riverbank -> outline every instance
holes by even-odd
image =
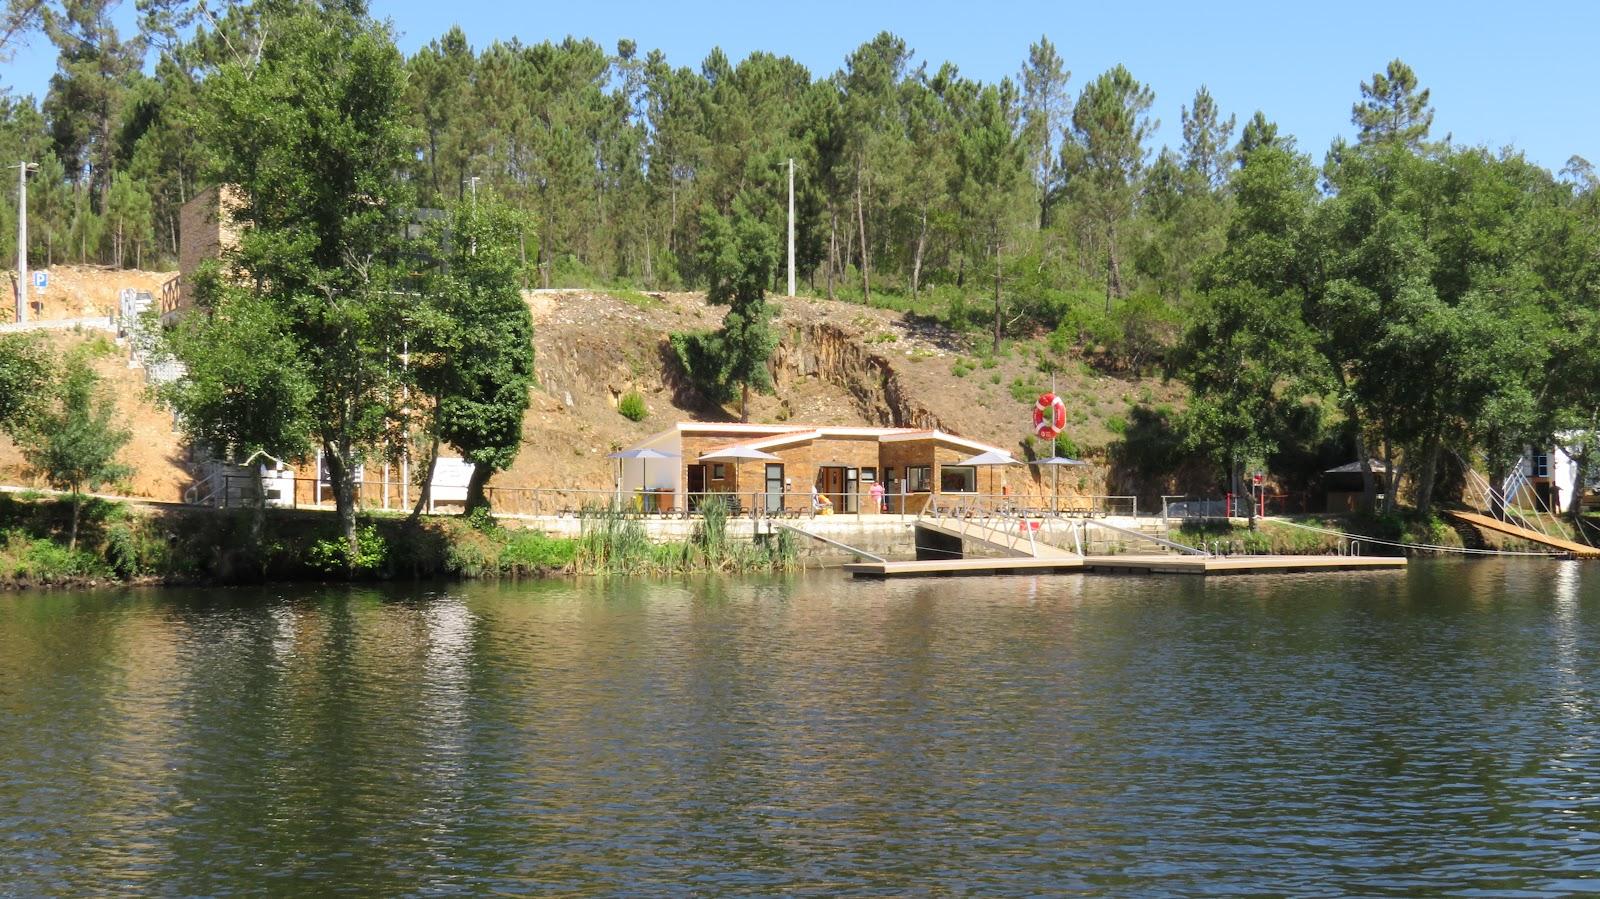
[[[638,519],[603,512],[585,517],[572,536],[551,536],[536,530],[504,526],[488,516],[473,519],[429,517],[414,521],[400,514],[362,516],[355,560],[349,559],[332,516],[319,511],[267,510],[258,540],[252,537],[252,512],[194,508],[147,508],[99,499],[86,500],[77,547],[66,545],[71,505],[55,496],[0,493],[0,589],[96,586],[111,583],[170,585],[231,584],[291,581],[513,578],[576,574],[671,574],[702,571],[750,573],[797,568],[799,556],[792,536],[781,533],[763,541],[739,540],[729,535],[726,519],[711,515],[677,539],[656,542]]]
[[[294,582],[520,578],[600,574],[671,575],[701,572],[750,573],[785,571],[854,557],[786,531],[751,527],[751,521],[716,515],[690,520],[640,518],[605,512],[554,521],[428,516],[414,522],[398,512],[361,517],[357,555],[351,564],[330,513],[312,510],[267,510],[258,541],[252,537],[252,512],[175,506],[144,506],[96,498],[86,501],[79,546],[65,545],[70,507],[58,494],[0,493],[0,589],[101,586],[109,584],[196,585]],[[1450,550],[1542,551],[1512,538],[1452,525],[1439,518],[1308,516],[1293,520],[1262,520],[1254,530],[1240,523],[1177,526],[1167,533],[1171,540],[1223,554],[1334,555],[1350,551],[1347,534]],[[909,521],[899,516],[842,517],[801,522],[807,530],[888,558],[906,558],[915,546]],[[1358,550],[1363,555],[1402,554],[1399,548],[1367,543]],[[1129,552],[1132,546],[1118,539],[1105,552]]]
[[[1548,547],[1467,525],[1454,524],[1441,516],[1405,513],[1384,516],[1350,515],[1298,516],[1292,519],[1259,519],[1255,528],[1239,522],[1187,524],[1172,530],[1172,540],[1221,553],[1246,554],[1318,555],[1348,552],[1352,542],[1358,543],[1362,555],[1420,555],[1488,551],[1544,554],[1551,551]],[[1543,525],[1556,537],[1578,540],[1569,525],[1560,521],[1543,521]],[[1345,535],[1370,538],[1376,542],[1352,541]],[[1385,543],[1406,544],[1414,549],[1405,549]]]

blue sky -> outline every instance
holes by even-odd
[[[1600,84],[1600,3],[1500,2],[1409,3],[1356,0],[1330,4],[1279,2],[1117,4],[1104,2],[879,2],[820,0],[796,4],[752,2],[531,2],[518,7],[486,0],[373,0],[373,11],[392,20],[408,53],[459,23],[476,48],[513,35],[527,43],[573,35],[591,37],[610,49],[622,37],[633,38],[643,50],[660,47],[676,65],[696,65],[714,45],[737,59],[758,48],[793,56],[817,74],[835,71],[850,50],[884,28],[902,36],[931,67],[950,59],[968,76],[991,80],[1017,72],[1030,43],[1044,33],[1056,44],[1072,73],[1073,94],[1090,78],[1120,61],[1155,90],[1160,143],[1178,143],[1180,109],[1202,82],[1241,122],[1259,107],[1319,158],[1334,136],[1352,134],[1348,115],[1362,81],[1396,55],[1410,63],[1433,94],[1436,138],[1450,132],[1458,143],[1516,146],[1542,165],[1558,170],[1573,153],[1600,163],[1600,119],[1596,119],[1594,91]],[[0,79],[21,93],[43,93],[54,66],[54,55],[43,37],[35,37]],[[131,28],[133,2],[126,0],[119,17]]]

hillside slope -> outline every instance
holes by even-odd
[[[524,425],[523,450],[514,466],[491,481],[494,487],[610,489],[614,465],[605,454],[685,420],[736,420],[738,411],[711,404],[681,380],[667,340],[672,332],[716,328],[723,312],[694,293],[652,294],[574,290],[529,292],[527,299],[534,319],[537,384]],[[782,341],[773,359],[776,393],[752,397],[752,421],[937,427],[1020,451],[1029,428],[1032,398],[1050,386],[1050,376],[1041,373],[1035,349],[994,356],[972,354],[958,335],[899,313],[813,298],[775,299]],[[112,386],[123,420],[136,434],[123,459],[138,470],[126,487],[138,496],[177,501],[190,483],[186,450],[173,429],[171,415],[151,401],[141,369],[127,367],[124,351],[98,360],[97,368]],[[1072,411],[1067,435],[1092,458],[1114,438],[1130,405],[1174,401],[1177,389],[1153,380],[1109,378],[1077,364],[1067,364],[1055,378]],[[66,287],[57,294],[61,308],[101,308],[131,276],[91,271],[77,279],[81,296]],[[0,437],[0,482],[36,485],[16,448]],[[1091,493],[1107,492],[1102,467],[1074,471],[1063,487]],[[619,401],[632,390],[642,394],[649,414],[634,423],[617,411]],[[64,354],[71,343],[93,338],[65,333],[50,335]],[[132,273],[158,285],[162,273]]]

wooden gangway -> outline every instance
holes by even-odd
[[[1479,513],[1453,510],[1447,510],[1445,514],[1461,522],[1500,533],[1570,554],[1574,557],[1587,559],[1600,558],[1600,548],[1598,548],[1551,536]]]
[[[1407,558],[1398,556],[1277,555],[1222,556],[1166,554],[1127,554],[1080,556],[1066,554],[1062,557],[1020,557],[948,559],[909,561],[865,562],[844,565],[844,570],[856,577],[878,579],[911,577],[1016,574],[1069,573],[1223,575],[1313,572],[1402,570],[1407,566]]]
[[[1078,554],[1061,548],[1040,539],[1036,522],[1025,518],[1003,518],[995,519],[960,516],[927,515],[918,519],[914,526],[945,535],[977,543],[1013,558],[1056,560],[1073,560],[1081,558]]]

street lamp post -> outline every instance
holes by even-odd
[[[794,297],[796,292],[795,256],[795,212],[794,189],[794,161],[791,157],[788,161],[788,212],[787,235],[787,296]]]
[[[19,184],[18,205],[19,209],[18,242],[18,273],[16,296],[16,321],[20,323],[27,321],[29,289],[30,285],[27,257],[27,174],[38,169],[38,164],[22,161],[10,167],[19,169]]]

